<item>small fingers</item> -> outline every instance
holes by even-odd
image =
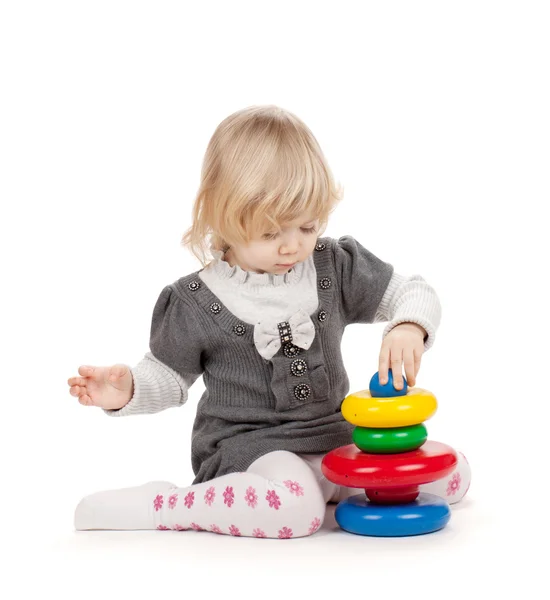
[[[95,368],[91,366],[88,366],[84,365],[79,367],[78,371],[81,376],[86,377],[92,377],[94,376]]]
[[[92,405],[92,401],[90,397],[86,394],[84,394],[78,398],[79,403],[83,405],[89,406]]]
[[[408,351],[404,351],[404,363],[405,373],[408,385],[408,386],[415,386],[415,374],[416,376],[415,366],[414,353],[412,349]]]
[[[126,374],[127,368],[126,366],[121,364],[117,364],[112,366],[109,371],[109,381],[115,381],[120,378],[124,376]]]
[[[414,368],[415,378],[418,373],[420,369],[422,356],[423,352],[423,348],[422,350],[414,352]]]
[[[392,354],[391,361],[391,366],[393,378],[393,385],[396,390],[401,390],[403,387],[402,364],[403,358],[401,352],[397,354]]]
[[[390,354],[389,349],[382,347],[379,357],[379,364],[378,369],[379,381],[381,385],[385,385],[387,383],[388,379],[389,362]]]
[[[72,385],[70,389],[70,393],[71,395],[76,397],[80,397],[84,394],[87,394],[87,390],[85,385]]]
[[[77,397],[79,404],[87,406],[92,406],[93,402],[91,398],[87,392],[87,388],[84,386],[75,385],[70,388],[71,395]]]

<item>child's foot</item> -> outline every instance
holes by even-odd
[[[153,504],[151,498],[156,492],[163,493],[177,486],[167,481],[153,481],[139,486],[98,492],[85,497],[80,502],[75,510],[74,525],[76,530],[129,530],[156,529]]]
[[[469,489],[471,478],[471,470],[468,462],[463,454],[457,451],[458,458],[458,462],[454,470],[447,476],[437,481],[419,486],[420,492],[430,493],[441,497],[446,500],[449,504],[454,504],[460,501],[465,495]]]

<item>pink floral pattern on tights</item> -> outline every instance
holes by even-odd
[[[457,472],[456,472],[449,481],[448,484],[446,492],[447,496],[454,495],[460,488],[461,481],[461,477],[459,473]]]
[[[215,524],[213,524],[210,526],[210,530],[215,533],[220,534],[222,534],[222,531],[220,527]]]
[[[292,537],[293,535],[292,529],[289,528],[285,526],[278,532],[278,538],[281,539],[288,539]]]
[[[245,501],[246,501],[249,507],[254,508],[256,507],[258,499],[258,497],[254,488],[250,486],[246,491],[245,497]]]
[[[168,501],[168,505],[169,509],[174,509],[177,503],[178,498],[178,494],[173,494],[169,497]]]
[[[229,507],[231,507],[234,502],[234,496],[233,487],[228,485],[223,493],[224,499],[224,503]]]
[[[229,529],[230,534],[234,536],[241,536],[240,530],[234,525],[231,525]]]
[[[205,494],[204,498],[205,502],[208,506],[211,506],[215,498],[215,489],[212,485],[211,487],[209,487]]]
[[[157,526],[157,530],[170,530],[170,528],[161,524]]]
[[[159,511],[162,507],[164,501],[163,496],[159,494],[160,495],[157,495],[153,501],[155,511]]]
[[[182,526],[178,524],[175,524],[173,528],[175,530],[180,531],[184,531],[188,529],[188,528]]]
[[[194,502],[194,492],[189,492],[185,497],[184,502],[185,506],[190,509]]]
[[[255,528],[253,531],[253,536],[257,538],[265,538],[267,537],[265,532],[261,529],[259,528]]]
[[[270,507],[274,508],[278,510],[281,504],[280,498],[279,497],[274,490],[268,490],[268,492],[266,496],[266,500],[268,501]]]
[[[304,492],[303,488],[298,482],[289,480],[285,480],[284,483],[291,493],[296,495],[297,496],[304,496]]]
[[[313,534],[314,532],[318,530],[321,524],[321,520],[320,519],[316,517],[311,523],[311,525],[308,531],[309,531],[309,534]]]
[[[204,529],[199,525],[193,522],[191,523],[191,527],[193,530],[200,531],[204,531]]]

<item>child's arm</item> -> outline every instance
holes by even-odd
[[[441,316],[441,307],[435,291],[418,275],[407,277],[397,274],[391,264],[383,261],[367,249],[351,235],[345,235],[334,241],[333,246],[334,265],[340,290],[341,308],[346,325],[354,323],[370,323],[390,321],[384,332],[384,336],[400,323],[413,322],[424,328],[427,334],[425,341],[426,349],[432,345]]]
[[[174,407],[181,406],[188,400],[188,390],[200,375],[194,374],[181,375],[157,359],[149,351],[136,367],[130,369],[133,379],[133,395],[125,406],[117,410],[102,409],[108,416],[124,416],[140,414],[153,414]]]
[[[131,369],[134,385],[133,396],[127,404],[118,410],[104,410],[110,416],[119,416],[155,413],[168,408],[182,405],[187,401],[189,388],[204,371],[203,359],[203,337],[200,322],[189,300],[177,292],[174,285],[166,285],[159,296],[153,310],[150,333],[150,351],[135,368]]]
[[[150,351],[134,369],[124,364],[119,364],[109,367],[79,366],[79,376],[69,378],[70,394],[77,397],[81,405],[101,407],[110,416],[154,413],[173,406],[180,406],[186,402],[189,388],[204,371],[204,363],[207,352],[200,320],[189,299],[177,293],[175,285],[168,285],[163,289],[156,302],[151,322]]]
[[[360,323],[389,322],[383,333],[383,341],[379,361],[379,375],[381,384],[386,383],[388,368],[392,368],[395,389],[402,389],[401,363],[404,363],[408,380],[413,386],[418,371],[422,352],[432,346],[441,316],[441,305],[435,292],[418,274],[408,278],[395,273],[392,265],[383,261],[360,244],[354,237],[346,234],[333,242],[334,263],[340,295],[340,305],[345,324]]]
[[[405,277],[394,272],[392,278],[376,312],[374,322],[389,322],[383,333],[383,338],[400,323],[414,323],[422,327],[425,332],[424,341],[424,351],[430,348],[434,343],[435,335],[441,319],[441,304],[435,290],[419,275]]]
[[[382,344],[379,357],[379,379],[383,386],[388,380],[388,372],[391,367],[395,390],[401,390],[403,386],[402,366],[404,366],[409,386],[416,385],[416,377],[420,368],[422,354],[433,345],[436,331],[441,320],[441,306],[435,291],[418,275],[406,277],[394,273],[375,316],[375,322],[389,322],[384,331]]]

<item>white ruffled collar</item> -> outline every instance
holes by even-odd
[[[211,247],[210,252],[215,259],[209,263],[206,268],[211,269],[214,274],[220,278],[228,280],[232,283],[254,286],[267,286],[276,287],[286,285],[290,285],[299,281],[303,273],[304,267],[304,261],[298,263],[287,272],[282,274],[262,273],[258,273],[244,270],[238,265],[231,266],[228,262],[224,260],[224,252]]]

